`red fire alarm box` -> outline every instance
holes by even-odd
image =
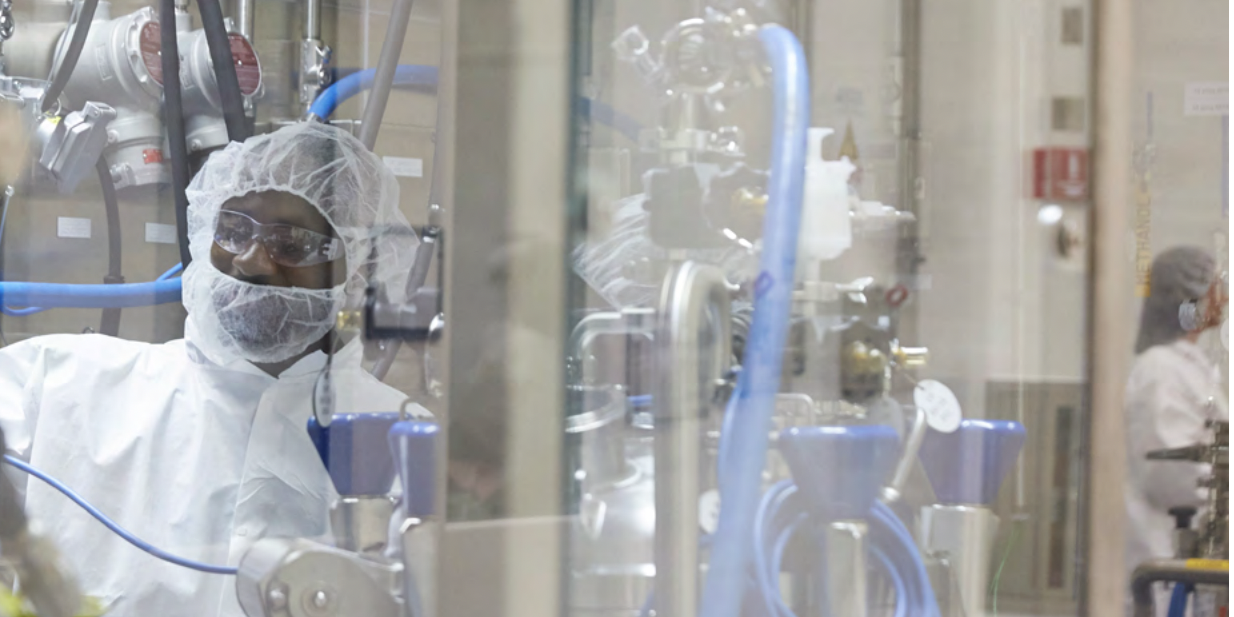
[[[1037,199],[1050,200],[1082,200],[1088,197],[1088,153],[1086,149],[1078,148],[1040,148],[1033,151],[1033,197]]]

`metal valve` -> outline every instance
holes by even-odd
[[[652,55],[650,51],[650,41],[638,26],[634,26],[621,33],[611,45],[620,60],[631,63],[642,78],[650,83],[655,81],[662,68],[661,64]]]
[[[892,355],[899,367],[904,368],[918,368],[927,365],[929,353],[928,348],[922,347],[901,347],[897,341],[892,341]]]

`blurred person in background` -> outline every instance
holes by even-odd
[[[1159,254],[1151,266],[1151,294],[1145,299],[1135,349],[1136,355],[1126,388],[1127,468],[1125,495],[1128,525],[1126,554],[1127,578],[1138,565],[1150,559],[1167,559],[1175,557],[1173,542],[1174,519],[1167,511],[1176,506],[1203,507],[1208,490],[1197,488],[1197,480],[1209,473],[1209,465],[1196,463],[1151,461],[1145,459],[1149,451],[1203,444],[1211,439],[1205,423],[1210,420],[1229,420],[1228,399],[1218,366],[1198,343],[1202,334],[1221,325],[1228,295],[1212,257],[1199,247],[1176,247]],[[1156,594],[1157,615],[1167,615],[1169,594],[1159,589]]]

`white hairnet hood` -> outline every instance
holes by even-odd
[[[1186,331],[1180,322],[1179,313],[1180,305],[1189,300],[1203,297],[1214,280],[1216,266],[1213,257],[1207,252],[1197,247],[1179,246],[1165,251],[1156,257],[1151,267],[1150,294],[1144,302],[1136,345],[1136,353],[1140,353],[1154,346],[1170,343],[1184,335]]]
[[[367,283],[384,285],[392,302],[406,298],[405,279],[413,261],[418,240],[399,208],[398,182],[379,159],[351,135],[339,129],[320,123],[299,123],[228,146],[213,154],[188,186],[188,230],[192,262],[183,275],[183,303],[188,312],[193,340],[215,362],[226,363],[238,358],[254,362],[278,362],[292,357],[325,335],[334,324],[337,312],[346,306],[359,306]],[[218,214],[226,200],[265,190],[283,192],[298,196],[319,210],[345,244],[346,280],[331,289],[321,290],[260,285],[234,279],[212,266],[210,256]]]

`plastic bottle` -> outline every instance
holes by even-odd
[[[856,167],[847,160],[829,161],[822,158],[822,141],[834,131],[829,128],[810,128],[808,134],[808,148],[805,190],[799,241],[799,260],[808,266],[824,260],[834,259],[852,246],[852,236],[850,216],[848,179]]]

